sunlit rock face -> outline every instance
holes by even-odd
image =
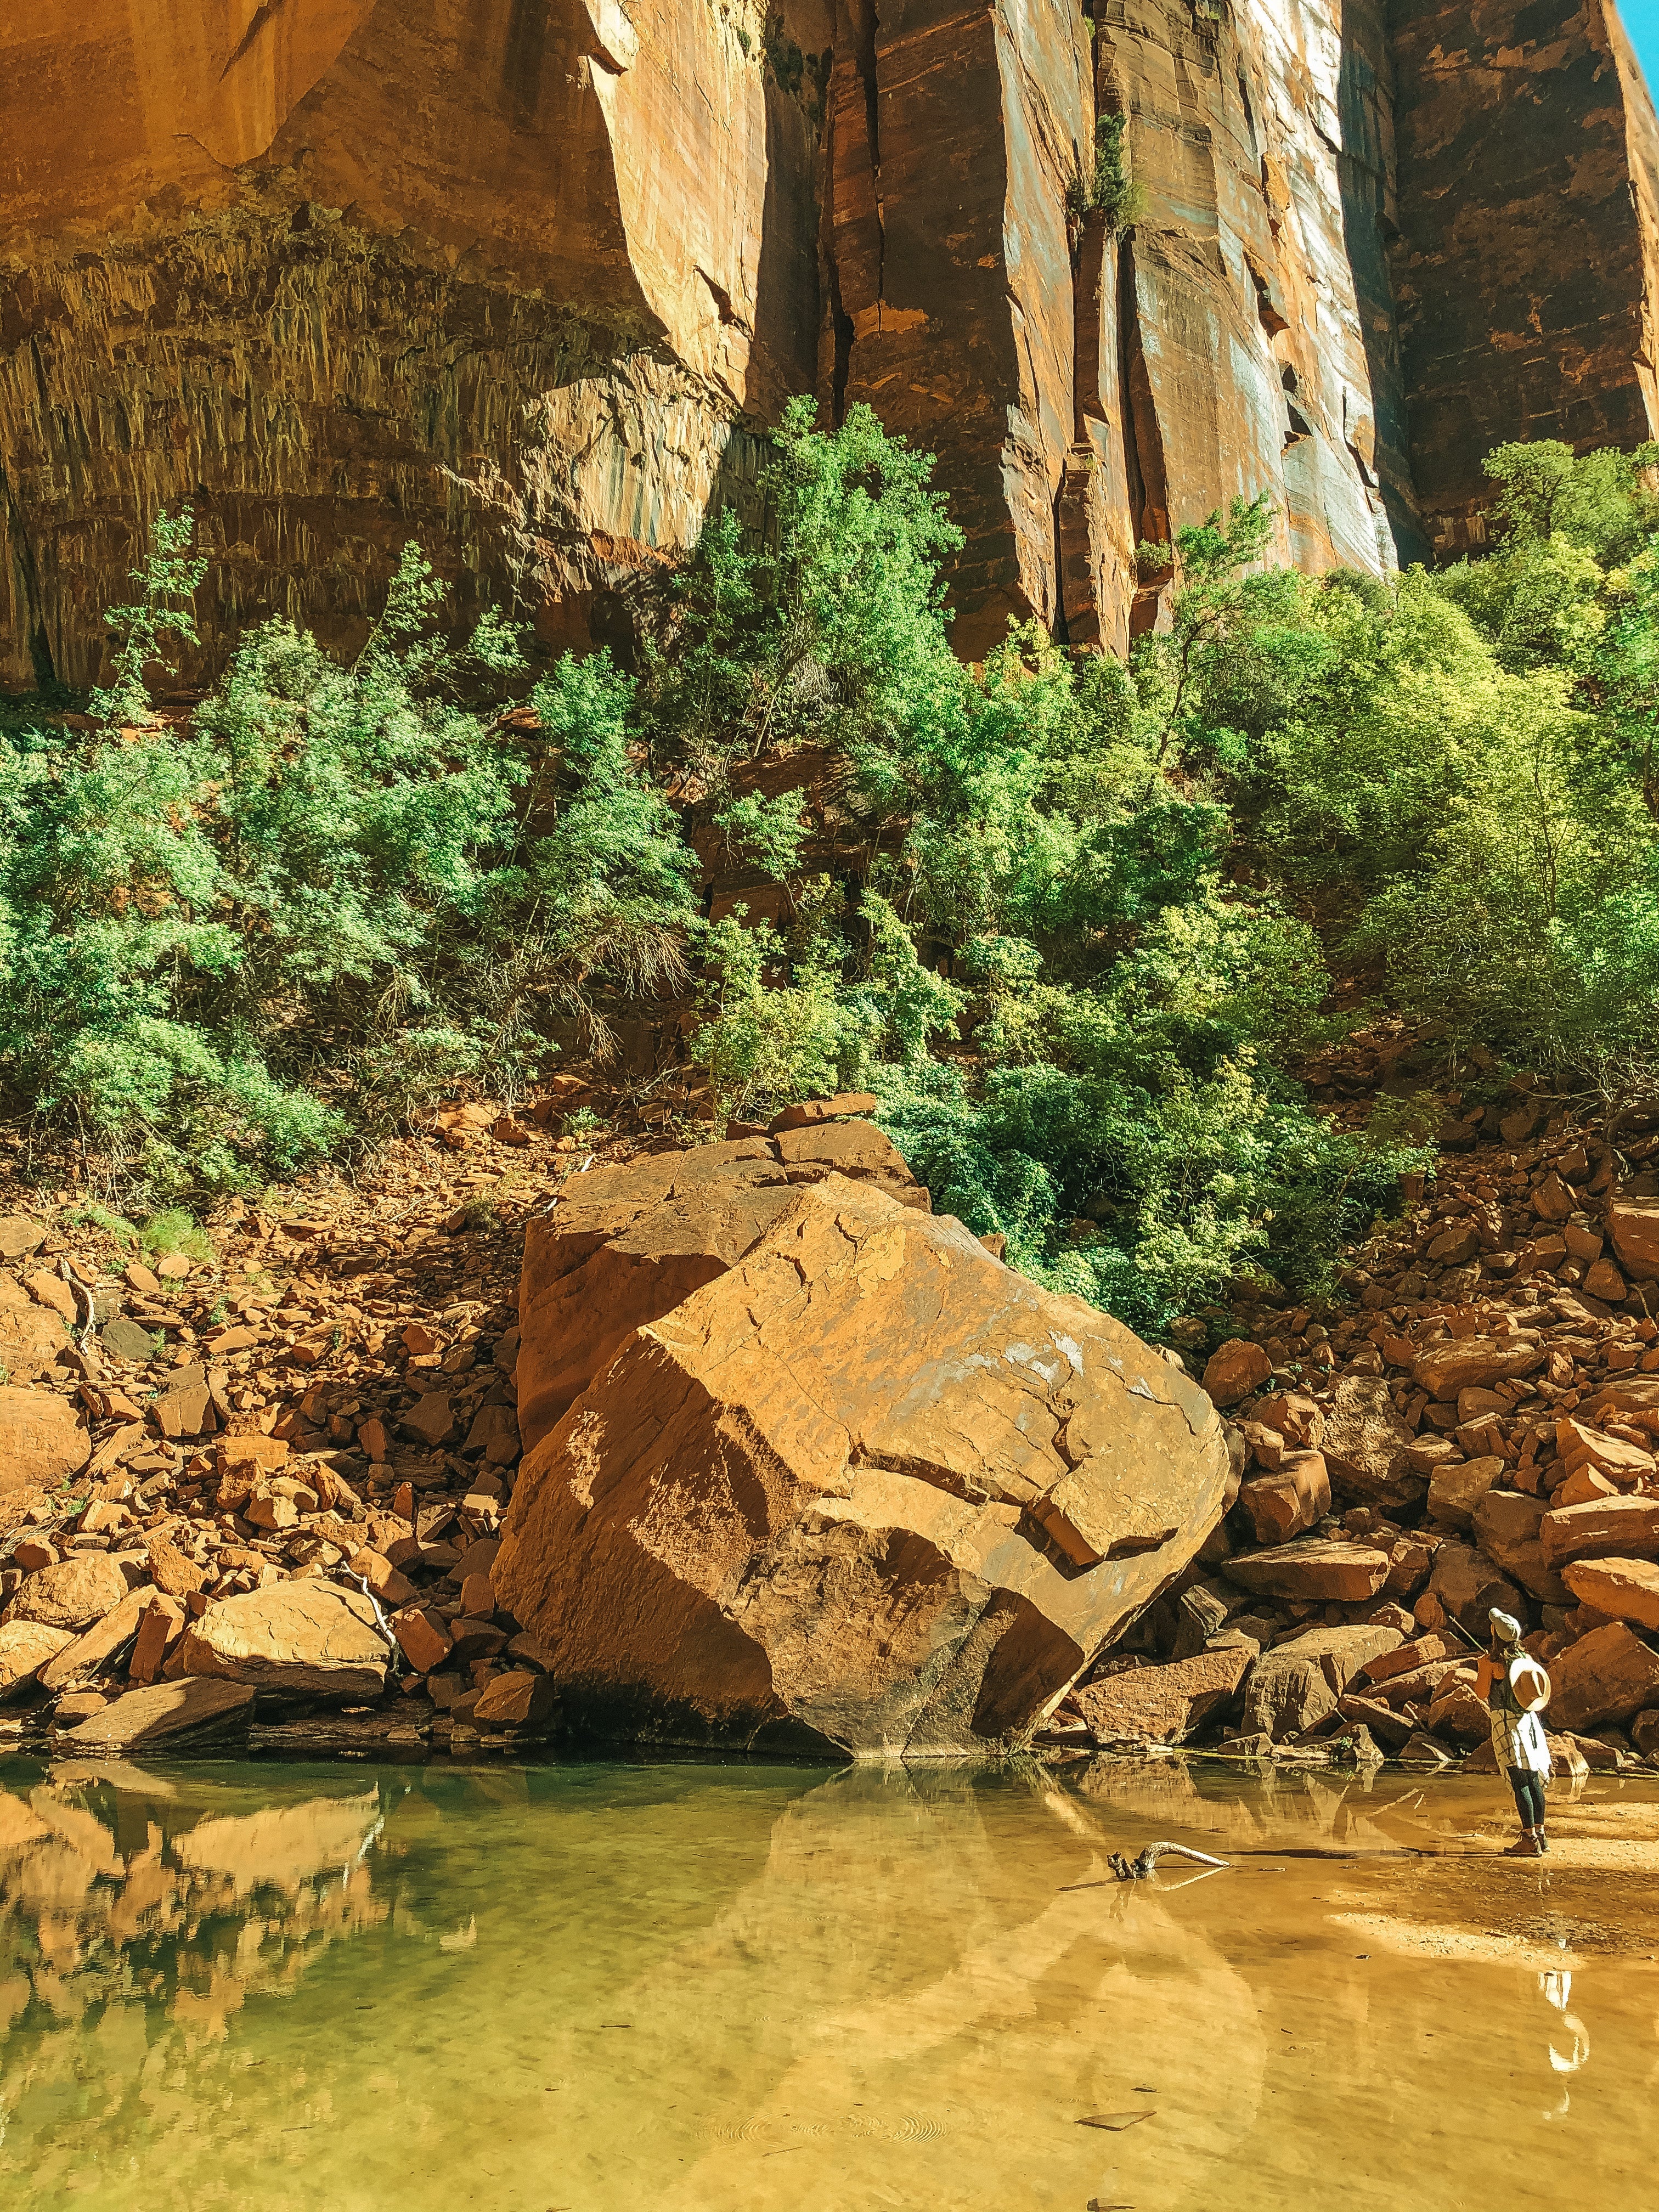
[[[495,600],[533,620],[543,644],[629,643],[631,597],[693,538],[712,503],[753,514],[758,436],[791,392],[815,392],[831,420],[859,399],[932,450],[965,541],[952,575],[958,649],[977,658],[1018,617],[1115,649],[1158,616],[1163,580],[1133,552],[1238,492],[1274,499],[1283,556],[1379,571],[1443,539],[1480,492],[1479,454],[1503,435],[1565,435],[1581,444],[1646,434],[1656,130],[1622,32],[1601,0],[1547,39],[1512,0],[1103,0],[1092,25],[1066,0],[86,0],[71,10],[47,0],[0,23],[0,458],[9,544],[0,571],[0,683],[92,679],[147,517],[188,499],[215,563],[201,609],[208,660],[245,621],[282,611],[346,644],[361,637],[400,544],[417,537],[457,588],[461,615]],[[1144,207],[1121,236],[1087,205],[1097,114],[1120,111]]]
[[[1505,440],[1565,438],[1581,450],[1634,444],[1653,436],[1659,413],[1655,380],[1655,287],[1659,262],[1659,128],[1639,67],[1611,0],[1539,11],[1516,9],[1512,0],[1396,0],[1393,10],[1400,198],[1407,210],[1395,264],[1402,365],[1410,397],[1413,453],[1424,516],[1437,552],[1450,556],[1485,544],[1483,454]]]

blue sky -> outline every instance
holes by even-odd
[[[1650,90],[1659,98],[1659,0],[1622,0],[1620,11],[1626,27],[1644,65]]]

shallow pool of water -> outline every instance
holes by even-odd
[[[1601,1780],[1557,1812],[1562,1848],[1543,1863],[1494,1859],[1509,1828],[1496,1784],[1305,1775],[1257,1781],[1165,1763],[984,1774],[599,1764],[520,1770],[0,1764],[0,2200],[16,2212],[258,2206],[261,2212],[1008,2212],[1133,2206],[1135,2212],[1471,2211],[1593,2202],[1599,2212],[1650,2212],[1659,2064],[1659,1790]],[[1118,1884],[1106,1855],[1166,1836],[1231,1859],[1226,1872]]]

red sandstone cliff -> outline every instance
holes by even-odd
[[[953,580],[959,647],[975,655],[1028,612],[1081,642],[1120,647],[1157,609],[1132,550],[1238,492],[1273,495],[1287,556],[1378,568],[1475,530],[1481,453],[1516,434],[1630,443],[1650,427],[1659,131],[1612,7],[1590,0],[1541,28],[1511,0],[1103,0],[1092,22],[1065,0],[787,0],[769,15],[747,0],[92,0],[70,11],[47,3],[0,25],[0,475],[9,556],[0,562],[0,683],[90,679],[144,519],[159,503],[192,500],[211,553],[209,647],[246,619],[280,610],[336,636],[361,629],[398,544],[418,535],[471,601],[509,600],[550,642],[614,637],[627,620],[617,586],[684,544],[713,501],[744,500],[762,428],[790,391],[815,389],[831,412],[859,398],[932,449],[968,540]],[[1121,237],[1085,206],[1098,113],[1119,112],[1145,211]]]

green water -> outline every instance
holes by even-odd
[[[264,2212],[847,2212],[1136,2207],[1136,2212],[1400,2212],[1576,2205],[1650,2212],[1659,2017],[1656,1792],[1599,1782],[1561,1817],[1595,1864],[1498,1863],[1503,1803],[1494,1784],[1206,1780],[1170,1765],[991,1775],[592,1765],[536,1770],[33,1764],[0,1760],[0,2201],[15,2212],[257,2206]],[[1234,1860],[1226,1873],[1116,1884],[1104,1854],[1174,1836]],[[1090,2128],[1089,2116],[1144,2114],[1130,2127]]]

